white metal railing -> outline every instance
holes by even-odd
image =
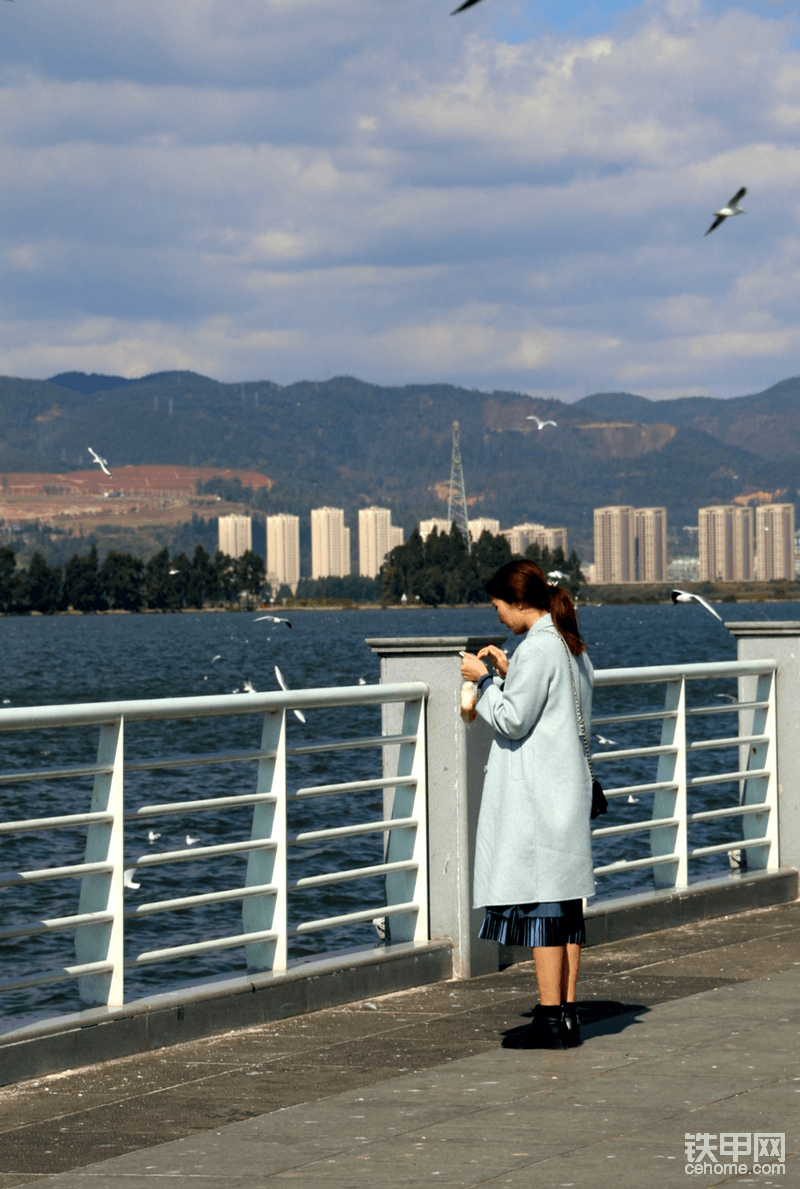
[[[593,715],[593,729],[627,731],[630,724],[661,725],[658,742],[593,752],[592,759],[607,796],[612,817],[615,803],[640,803],[640,809],[627,811],[628,820],[604,826],[602,817],[593,831],[595,854],[607,848],[608,840],[646,835],[650,853],[636,858],[618,858],[598,864],[594,875],[604,878],[629,873],[650,869],[656,889],[686,887],[696,874],[698,861],[713,855],[730,855],[731,865],[772,871],[779,868],[775,683],[777,662],[765,660],[601,670],[595,674],[595,711],[603,697],[600,691],[627,686],[665,686],[663,707]],[[711,704],[687,704],[687,692],[694,682],[737,681],[736,694],[718,693]],[[687,726],[716,721],[719,715],[736,717],[733,731],[714,730],[708,738],[692,738]],[[610,787],[604,766],[630,767],[638,761],[639,771],[652,768],[647,779],[628,779]],[[717,786],[730,786],[719,807],[700,806],[700,795]],[[729,827],[728,837],[705,843],[692,839],[697,830],[710,826],[719,835]],[[703,771],[695,771],[699,756],[708,755]],[[736,759],[725,758],[733,750]]]
[[[425,709],[429,685],[416,681],[373,686],[2,710],[0,739],[13,738],[14,732],[45,731],[69,740],[80,727],[100,734],[95,759],[73,748],[72,761],[48,767],[18,751],[0,774],[0,796],[8,786],[61,782],[74,800],[82,780],[93,780],[91,802],[62,813],[64,796],[56,797],[46,812],[0,823],[0,841],[32,833],[40,858],[0,878],[0,889],[38,888],[79,879],[77,903],[62,895],[67,911],[32,911],[30,921],[7,919],[0,941],[13,943],[74,932],[75,960],[21,969],[0,987],[12,993],[76,979],[83,1002],[116,1007],[125,1000],[125,973],[227,950],[244,949],[249,971],[285,971],[290,938],[299,946],[305,936],[390,916],[392,942],[428,939],[428,838]],[[609,817],[599,819],[593,832],[600,898],[629,891],[686,887],[720,856],[743,857],[749,869],[774,870],[779,867],[776,755],[775,660],[601,670],[596,673],[593,730],[611,733],[618,742],[592,755],[610,803]],[[382,705],[402,706],[391,729],[287,746],[285,717],[293,711]],[[214,748],[201,738],[191,755],[150,739],[144,749],[129,742],[143,723],[186,723],[216,717],[258,720],[258,746]],[[142,826],[163,825],[189,814],[222,815],[245,808],[250,830],[215,841],[135,853]],[[200,936],[147,923],[160,914],[192,912],[241,903],[241,924]],[[125,879],[190,862],[198,865],[189,883],[126,908]],[[380,881],[377,902],[347,912],[340,903],[303,915],[304,899],[361,880]],[[221,795],[199,795],[213,764],[238,773],[248,762],[257,768],[248,785]],[[188,797],[154,796],[149,786],[141,803],[130,797],[134,779],[173,781],[182,770],[194,774]],[[431,765],[448,773],[442,788],[451,789],[454,729],[438,715]],[[62,830],[81,830],[82,853],[61,856],[57,841]],[[358,864],[344,850],[332,859],[332,848],[353,849],[372,836],[373,856]],[[306,805],[341,805],[334,823],[306,814]],[[363,775],[356,758],[371,752],[382,759],[379,775]],[[369,793],[384,794],[390,809],[355,807]],[[307,772],[302,788],[287,783],[287,763]],[[131,931],[140,924],[152,934],[150,943],[134,948]],[[318,855],[313,867],[289,861],[303,849]],[[437,829],[458,829],[457,814],[440,814]],[[239,856],[247,856],[244,875],[224,868]],[[331,779],[344,758],[350,767],[346,780]],[[441,872],[436,869],[435,894],[441,898]],[[444,854],[453,853],[450,834]]]
[[[421,681],[389,685],[345,687],[263,694],[104,703],[5,710],[0,715],[0,733],[99,726],[96,762],[0,771],[0,787],[48,781],[73,782],[80,778],[93,777],[90,809],[86,811],[0,822],[0,838],[29,832],[53,839],[52,853],[58,854],[58,830],[86,827],[84,861],[0,874],[0,888],[11,889],[57,880],[80,880],[77,912],[41,919],[0,931],[0,942],[74,930],[77,962],[5,980],[0,991],[15,991],[77,978],[83,1003],[116,1007],[125,1001],[125,970],[221,950],[245,948],[248,971],[285,971],[288,938],[387,916],[392,918],[392,942],[428,938],[425,708],[428,686]],[[257,748],[137,757],[125,750],[125,726],[134,723],[247,715],[262,724]],[[254,791],[126,807],[125,774],[257,762]],[[204,846],[193,845],[136,856],[131,853],[133,823],[157,823],[173,815],[215,812],[252,805],[250,837]],[[149,901],[126,910],[124,901],[125,875],[189,861],[210,867],[217,859],[242,853],[248,854],[244,884]],[[286,715],[294,710],[362,706],[402,702],[403,721],[399,732],[286,747]],[[242,904],[241,931],[187,943],[172,937],[169,944],[132,954],[126,952],[126,921],[237,900]],[[287,785],[287,758],[365,749],[392,750],[391,777],[310,785],[290,791]],[[287,804],[337,796],[351,803],[361,792],[394,789],[391,814],[341,825],[289,832]],[[377,877],[384,879],[385,902],[366,909],[289,923],[288,898],[304,890]],[[386,839],[384,861],[318,873],[288,881],[287,853],[308,844],[323,845],[368,834]]]

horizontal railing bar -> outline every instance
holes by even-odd
[[[677,711],[665,710],[627,714],[616,714],[592,718],[592,727],[603,725],[640,721],[673,719],[677,718]]]
[[[137,810],[125,815],[125,820],[142,820],[160,816],[173,815],[196,810],[200,811],[228,807],[245,806],[267,801],[277,801],[276,795],[269,793],[248,793],[218,798],[212,798],[189,801],[166,803],[142,806]]]
[[[679,789],[677,782],[672,781],[670,782],[656,782],[627,786],[621,786],[612,790],[604,789],[604,792],[607,799],[620,797],[637,793],[647,794],[662,791],[673,791]]]
[[[332,873],[301,878],[287,885],[289,890],[297,890],[328,885],[346,881],[373,877],[392,872],[418,869],[418,863],[410,861],[386,863]]]
[[[13,929],[0,932],[0,941],[9,940],[15,938],[31,937],[61,930],[68,930],[86,924],[99,924],[113,921],[115,914],[108,912],[93,912],[58,918],[44,919],[38,926]]]
[[[592,838],[605,837],[645,831],[659,827],[671,827],[678,826],[681,821],[677,818],[663,818],[661,819],[651,819],[610,827],[604,827],[592,830]]]
[[[279,889],[277,885],[265,884],[210,893],[205,893],[166,900],[145,903],[125,912],[126,919],[152,915],[156,913],[182,910],[191,907],[243,899],[257,895],[276,895]]]
[[[60,726],[94,725],[113,722],[123,719],[128,723],[168,719],[185,719],[275,713],[297,708],[312,709],[358,705],[386,704],[423,699],[430,693],[426,682],[415,681],[368,686],[346,686],[249,694],[133,700],[0,709],[0,731],[44,729]]]
[[[403,819],[391,819],[378,822],[342,827],[338,827],[314,831],[305,831],[287,838],[287,844],[299,844],[333,838],[340,838],[396,829],[418,827],[419,821],[415,818],[407,818]]]
[[[229,763],[257,761],[264,758],[274,758],[277,753],[273,750],[250,749],[245,751],[210,753],[201,753],[178,756],[163,757],[124,762],[124,772],[143,771]]]
[[[699,787],[715,783],[724,783],[747,779],[765,779],[772,775],[771,769],[764,769],[742,770],[705,776],[694,777],[687,781],[687,787]]]
[[[104,961],[65,967],[38,975],[0,983],[0,992],[24,989],[91,975],[105,973],[113,970],[113,963]]]
[[[412,902],[358,911],[353,913],[303,923],[286,931],[290,937],[347,924],[373,920],[379,917],[419,911],[419,905]]]
[[[35,831],[54,828],[85,825],[92,823],[113,822],[114,818],[112,813],[104,812],[97,812],[69,815],[63,815],[46,818],[28,819],[0,823],[0,835]]]
[[[604,761],[621,760],[668,754],[677,754],[680,748],[675,744],[663,744],[645,747],[603,752],[592,752],[592,762],[595,763]]]
[[[92,763],[87,765],[78,765],[58,768],[29,770],[9,771],[0,774],[0,786],[24,782],[56,780],[108,774],[113,771],[113,765]]]
[[[631,870],[672,863],[677,864],[679,860],[678,853],[668,855],[656,856],[635,860],[622,860],[600,867],[594,868],[594,875],[603,875],[625,870]]]
[[[752,814],[767,813],[771,812],[771,806],[766,803],[757,803],[752,805],[745,805],[713,810],[701,811],[687,815],[687,823],[730,817],[733,818],[745,816]]]
[[[276,931],[263,931],[236,935],[173,947],[144,952],[131,961],[125,963],[126,969],[147,964],[152,964],[180,957],[230,948],[235,948],[256,942],[273,940],[277,940],[279,935]]]
[[[295,793],[289,795],[288,800],[301,799],[351,792],[366,791],[379,788],[404,787],[415,787],[418,782],[416,777],[409,775],[408,776],[378,777],[374,779],[315,786],[309,786],[298,789]]]
[[[767,847],[771,845],[771,840],[767,837],[762,837],[757,839],[741,840],[711,846],[695,848],[689,851],[688,855],[689,859],[697,858],[712,854],[729,852],[735,850],[741,850],[753,847]]]
[[[278,845],[277,840],[265,839],[252,839],[245,841],[201,847],[195,847],[163,852],[151,855],[142,855],[138,859],[126,862],[126,868],[133,869],[165,865],[171,862],[183,861],[249,851],[274,848]]]
[[[720,739],[705,740],[697,741],[687,744],[687,750],[691,751],[721,749],[742,744],[763,743],[768,743],[771,738],[767,735],[745,735]]]
[[[737,712],[741,710],[748,710],[767,709],[770,703],[766,701],[754,701],[752,702],[734,702],[723,705],[718,705],[688,708],[685,715],[692,716]]]
[[[0,875],[0,887],[23,886],[30,883],[53,879],[68,878],[100,873],[107,873],[113,871],[113,865],[108,862],[99,862],[95,863],[85,863],[61,867],[40,869],[8,875]]]
[[[287,747],[286,752],[287,756],[292,756],[349,750],[362,749],[412,743],[416,742],[416,735],[391,735],[375,736],[366,738]]]
[[[778,666],[775,660],[766,658],[758,660],[697,663],[678,665],[654,666],[596,670],[594,676],[594,689],[623,685],[655,683],[672,681],[709,679],[731,677],[764,675],[777,670]]]

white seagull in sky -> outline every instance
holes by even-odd
[[[276,678],[282,690],[286,692],[289,688],[278,666],[274,666],[274,670]],[[303,723],[307,722],[305,716],[299,709],[294,709],[294,715]]]
[[[702,596],[692,593],[674,589],[671,593],[671,597],[674,604],[681,603],[697,603],[703,607],[722,623],[722,618]]]
[[[107,460],[99,456],[91,447],[87,447],[92,457],[93,463],[97,464],[108,477],[112,477],[107,465]]]
[[[276,623],[285,623],[288,628],[292,628],[292,624],[288,619],[272,615],[265,615],[256,618],[254,622],[269,621]]]
[[[746,187],[741,187],[733,197],[729,201],[728,205],[715,212],[715,218],[705,235],[709,234],[725,221],[726,218],[747,213],[739,208],[738,204],[747,192]]]
[[[561,571],[557,569],[547,573],[547,578],[556,582],[557,582],[568,577],[568,575]]]
[[[550,425],[557,428],[557,423],[552,420],[543,420],[535,415],[528,415],[525,419],[533,420],[537,423],[537,427],[540,432],[547,426]]]

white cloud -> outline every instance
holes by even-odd
[[[511,46],[495,39],[489,17],[461,23],[427,0],[386,8],[368,0],[142,0],[136,5],[111,0],[89,11],[75,0],[30,0],[0,11],[0,167],[4,179],[0,231],[0,372],[43,375],[70,368],[124,373],[185,366],[223,378],[318,378],[344,372],[387,383],[433,379],[578,396],[600,388],[634,387],[650,395],[705,391],[724,394],[759,388],[797,370],[798,267],[800,57],[792,46],[795,18],[652,2],[610,32],[588,38],[552,32]],[[713,211],[744,182],[747,216],[704,238]]]

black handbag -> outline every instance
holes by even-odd
[[[571,662],[571,656],[569,648],[562,635],[558,631],[551,633],[558,636],[566,651],[577,716],[590,775],[592,782],[592,798],[590,815],[591,821],[608,812],[608,804],[601,784],[594,776],[588,743]]]

